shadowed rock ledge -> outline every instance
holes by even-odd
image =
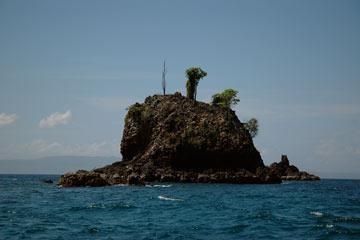
[[[81,170],[75,173],[69,173],[61,176],[59,184],[65,187],[80,186],[102,186],[118,184],[137,184],[141,185],[147,182],[184,182],[207,183],[280,183],[283,176],[283,164],[266,167],[253,143],[251,136],[237,117],[234,111],[189,99],[178,93],[171,95],[156,95],[146,98],[143,104],[137,103],[129,107],[125,120],[125,124],[120,149],[124,160],[89,172]]]

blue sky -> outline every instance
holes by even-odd
[[[114,156],[120,158],[119,147],[126,107],[136,101],[142,101],[146,96],[161,92],[161,73],[162,61],[166,59],[168,70],[168,92],[180,91],[185,94],[185,69],[191,66],[201,66],[209,75],[199,83],[198,100],[209,102],[211,95],[226,88],[237,88],[241,100],[235,111],[241,120],[257,117],[260,123],[260,133],[254,140],[266,164],[279,160],[281,154],[288,154],[290,161],[301,168],[332,177],[360,177],[360,1],[287,1],[56,1],[0,1],[0,159],[33,158],[58,155]]]

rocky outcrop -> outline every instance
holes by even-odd
[[[64,187],[83,186],[101,186],[122,184],[137,185],[145,185],[146,183],[157,182],[168,182],[191,183],[234,183],[262,184],[281,183],[281,179],[275,174],[271,174],[267,167],[261,168],[255,173],[243,169],[235,170],[208,170],[199,172],[199,171],[188,170],[184,171],[176,171],[172,169],[160,169],[152,173],[135,172],[129,171],[122,174],[114,174],[103,169],[98,169],[94,171],[86,172],[82,171],[80,172],[70,173],[61,177],[59,184]]]
[[[53,180],[51,179],[41,179],[41,182],[44,183],[49,184],[53,184]]]
[[[279,163],[275,163],[271,164],[269,168],[271,172],[275,173],[277,176],[281,177],[282,180],[299,180],[304,181],[311,180],[309,181],[315,180],[319,180],[321,179],[317,176],[313,175],[303,171],[299,171],[299,169],[293,165],[290,165],[289,162],[287,155],[283,155],[281,156],[281,160]]]
[[[61,176],[59,184],[63,187],[72,187],[76,186],[81,187],[89,186],[93,187],[97,187],[106,186],[110,183],[106,180],[105,175],[97,172],[91,171],[80,170],[74,173],[68,173],[64,175]]]
[[[260,154],[253,145],[252,138],[232,110],[214,106],[184,97],[177,93],[173,95],[148,97],[142,105],[137,103],[130,107],[126,117],[121,147],[121,151],[124,162],[136,162],[142,166],[150,164],[159,168],[170,167],[177,170],[183,170],[188,169],[201,171],[207,169],[245,169],[254,172],[259,167],[264,167]]]
[[[281,183],[281,178],[276,169],[266,167],[253,143],[252,138],[237,117],[234,111],[205,103],[200,102],[184,97],[179,92],[173,95],[156,95],[146,98],[144,104],[137,103],[129,107],[125,120],[125,124],[120,149],[123,157],[122,161],[89,172],[81,171],[61,176],[59,184],[65,187],[76,186],[101,186],[119,184],[127,184],[142,185],[146,182],[179,182],[214,183]]]

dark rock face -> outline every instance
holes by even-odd
[[[274,163],[270,165],[270,171],[274,173],[278,176],[283,180],[319,180],[321,179],[317,176],[313,175],[303,171],[299,171],[297,167],[294,166],[289,164],[289,161],[287,155],[282,155],[281,157],[281,161],[278,163]]]
[[[200,171],[211,168],[220,169],[245,169],[254,172],[259,167],[265,167],[259,153],[254,146],[251,137],[233,111],[213,106],[186,98],[177,93],[177,94],[165,96],[154,96],[146,98],[145,104],[136,104],[131,107],[126,117],[125,124],[121,146],[121,152],[123,157],[123,161],[131,161],[141,163],[146,163],[151,162],[154,166],[161,167],[169,167],[179,170],[191,169]]]
[[[76,186],[101,186],[121,184],[143,185],[147,182],[183,182],[206,183],[280,183],[284,164],[277,165],[269,168],[264,165],[260,155],[253,143],[251,136],[232,110],[226,109],[195,101],[184,97],[179,92],[172,95],[157,95],[146,98],[143,104],[136,103],[130,107],[125,119],[125,123],[121,145],[122,161],[89,172],[83,171],[62,175],[59,184],[65,187]],[[299,171],[289,166],[285,171]]]
[[[101,174],[96,172],[90,172],[82,170],[80,170],[75,173],[69,173],[61,176],[61,178],[59,184],[60,185],[64,187],[82,187],[87,186],[96,187],[105,186],[109,185],[109,184]]]
[[[168,182],[191,183],[216,183],[247,184],[266,184],[281,183],[281,178],[275,174],[271,173],[267,167],[261,168],[255,173],[243,169],[235,171],[231,170],[223,171],[215,170],[207,170],[202,172],[186,170],[188,171],[175,171],[171,169],[160,169],[153,174],[155,175],[146,175],[142,173],[122,173],[122,175],[117,175],[107,171],[113,165],[105,167],[108,169],[98,169],[94,171],[86,172],[86,171],[71,173],[61,176],[59,184],[64,187],[75,187],[92,186],[94,187],[121,184],[137,185],[141,186],[151,182]],[[124,169],[118,169],[117,171],[121,171]]]

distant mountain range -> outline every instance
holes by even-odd
[[[76,171],[80,169],[89,170],[100,167],[105,165],[110,164],[116,161],[120,161],[120,157],[105,157],[97,156],[99,157],[79,156],[51,156],[53,157],[48,157],[33,159],[22,159],[4,160],[0,160],[0,174],[62,174],[67,172]]]

